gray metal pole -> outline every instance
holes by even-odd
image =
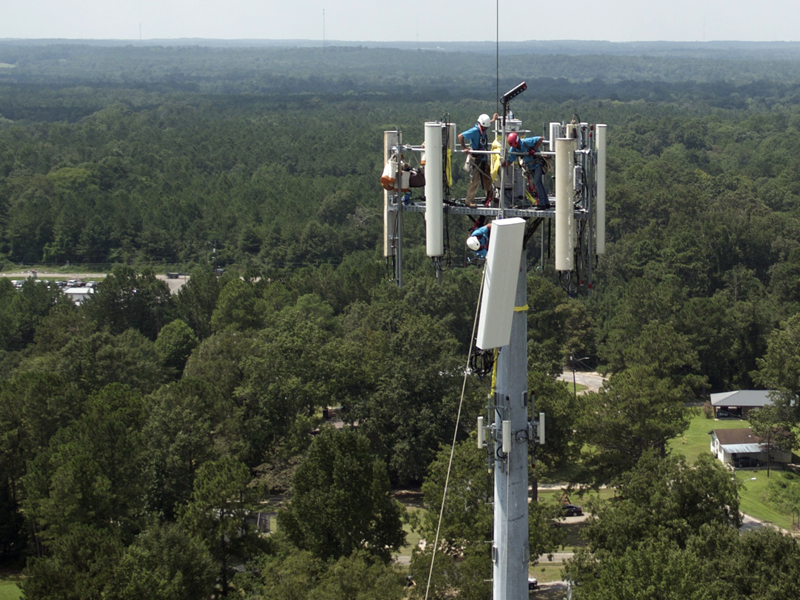
[[[528,600],[529,535],[528,524],[528,443],[527,368],[527,311],[516,311],[513,317],[510,345],[500,349],[497,366],[495,425],[496,439],[501,440],[504,419],[510,421],[511,439],[509,453],[502,453],[502,442],[496,445],[495,462],[493,567],[493,600]],[[516,295],[515,306],[521,307],[526,305],[526,251],[523,247]]]

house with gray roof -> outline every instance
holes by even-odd
[[[771,391],[767,390],[739,390],[735,391],[711,394],[711,403],[716,417],[738,417],[746,419],[750,410],[760,408],[772,403],[770,396]]]
[[[756,467],[765,466],[768,461],[773,465],[791,463],[791,452],[785,452],[773,447],[769,457],[767,453],[767,446],[756,436],[752,432],[750,428],[744,429],[716,429],[711,431],[710,450],[724,465],[737,468]]]

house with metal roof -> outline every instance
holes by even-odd
[[[769,457],[767,453],[767,446],[756,436],[752,432],[750,428],[744,429],[718,429],[711,431],[710,450],[724,465],[739,468],[766,466],[768,461],[773,465],[780,464],[788,464],[791,460],[791,453],[782,451],[773,447]]]
[[[94,293],[93,287],[71,287],[65,290],[64,289],[64,294],[73,301],[76,305],[80,305],[90,296]]]
[[[767,390],[737,390],[735,391],[711,394],[711,404],[717,418],[732,417],[746,418],[750,410],[760,408],[772,403],[770,396],[771,391]]]

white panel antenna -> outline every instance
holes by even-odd
[[[511,330],[525,227],[525,219],[518,218],[499,219],[492,222],[491,232],[485,267],[485,279],[476,344],[483,350],[505,346],[510,343]]]
[[[425,211],[426,231],[426,251],[428,257],[440,257],[444,255],[443,226],[443,196],[444,192],[443,169],[443,135],[447,125],[439,122],[427,122],[425,126],[425,144],[426,166],[425,193],[426,207]]]

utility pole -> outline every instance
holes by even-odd
[[[497,432],[501,432],[504,443],[495,449],[494,526],[494,539],[492,551],[493,567],[493,600],[522,600],[528,598],[529,539],[528,516],[528,447],[532,431],[528,417],[527,368],[527,312],[522,309],[527,303],[526,249],[523,244],[515,301],[516,308],[513,316],[510,343],[499,351],[497,367],[495,426]],[[502,446],[510,447],[507,453],[503,451]],[[505,438],[510,432],[510,440]]]

